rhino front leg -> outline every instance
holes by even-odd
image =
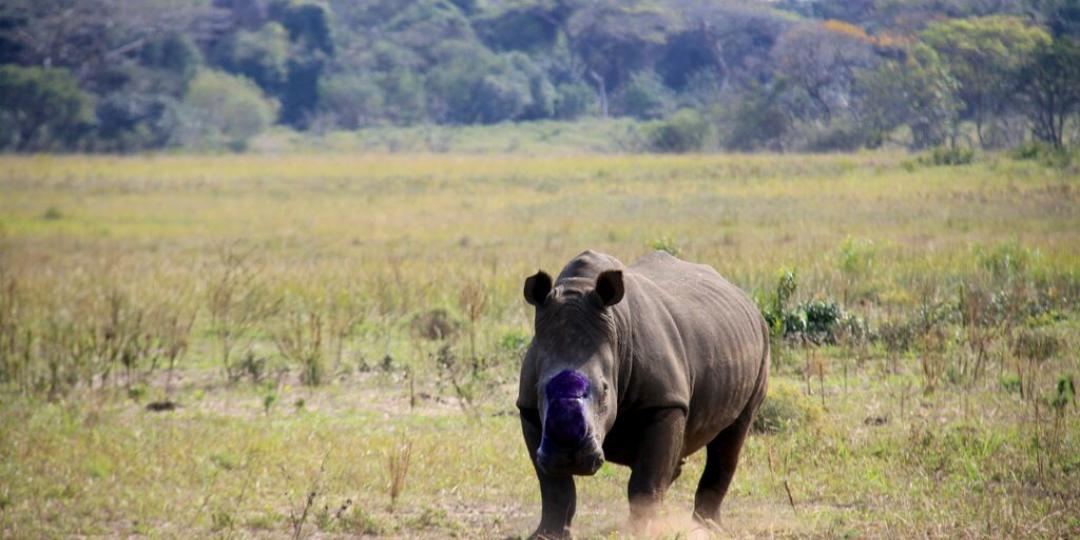
[[[686,413],[682,409],[666,408],[648,412],[641,420],[642,426],[637,455],[634,460],[628,486],[631,520],[634,528],[644,530],[655,517],[662,503],[664,494],[672,482],[680,462],[686,418]]]
[[[542,504],[541,522],[530,538],[539,539],[558,539],[571,538],[570,527],[576,508],[576,491],[573,476],[551,476],[540,470],[536,462],[536,455],[542,436],[539,415],[534,411],[522,411],[520,415],[523,433],[531,461],[540,485]]]

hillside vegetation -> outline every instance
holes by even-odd
[[[1009,148],[1037,141],[1055,147],[1076,143],[1080,87],[1080,7],[1075,0],[1005,0],[978,2],[955,0],[785,0],[779,1],[643,0],[7,0],[0,7],[0,149],[18,152],[71,151],[129,152],[149,149],[244,150],[254,137],[276,125],[312,135],[395,126],[467,125],[621,117],[644,122],[630,151],[841,151],[881,147]]]

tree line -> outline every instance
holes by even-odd
[[[1058,147],[1076,140],[1080,110],[1080,0],[783,0],[776,2],[687,0],[125,0],[7,0],[0,8],[0,148],[10,151],[132,151],[173,147],[242,149],[252,137],[277,124],[315,133],[386,125],[446,124],[455,125],[618,116],[640,118],[643,147],[663,151],[689,151],[713,147],[733,150],[827,151],[900,144],[916,149],[945,145],[1003,149],[1033,139]]]

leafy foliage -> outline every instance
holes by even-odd
[[[68,70],[63,68],[44,68],[8,65],[0,67],[0,147],[22,151],[58,149],[68,148],[80,131],[86,128],[92,120],[91,96],[78,87],[76,80]]]
[[[76,85],[97,106],[88,120],[38,130],[33,143],[15,127],[5,129],[5,148],[17,151],[69,148],[126,151],[203,143],[200,115],[184,97],[200,68],[252,80],[266,97],[279,104],[272,122],[300,130],[356,129],[370,126],[431,124],[466,125],[614,115],[667,123],[646,127],[653,142],[638,146],[665,152],[699,146],[694,140],[672,143],[674,111],[691,108],[714,133],[718,147],[741,151],[831,151],[899,144],[918,150],[946,144],[995,148],[1017,146],[1030,135],[1060,147],[1074,138],[1078,11],[1075,0],[1044,0],[1022,9],[1014,3],[834,1],[756,3],[658,0],[526,0],[479,2],[472,0],[218,0],[210,2],[91,0],[11,0],[0,7],[0,65],[66,69]]]
[[[276,104],[265,97],[253,82],[224,73],[207,70],[200,73],[192,82],[183,102],[197,112],[196,128],[203,140],[223,142],[233,148],[242,149],[250,138],[268,128],[272,122],[277,108]]]

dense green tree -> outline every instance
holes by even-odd
[[[719,113],[718,139],[740,149],[849,149],[864,139],[873,145],[900,126],[910,126],[915,147],[961,133],[958,120],[974,120],[979,138],[989,145],[1013,142],[1033,124],[1039,137],[1062,138],[1068,114],[1055,111],[1047,121],[1049,86],[1027,81],[1022,95],[1007,75],[1022,72],[1044,82],[1061,69],[1035,73],[1034,45],[1049,38],[1077,36],[1080,0],[859,0],[782,0],[776,3],[726,0],[218,0],[179,3],[175,0],[8,0],[0,3],[0,64],[64,67],[94,104],[95,122],[80,123],[81,149],[127,151],[185,143],[207,137],[239,145],[242,138],[211,134],[188,89],[205,56],[208,66],[253,81],[263,91],[259,100],[280,103],[275,121],[297,129],[426,123],[469,124],[615,114],[670,121],[675,109],[691,108],[710,120]],[[931,45],[937,61],[911,43],[916,37]],[[70,146],[72,141],[50,133],[56,147]],[[962,99],[962,114],[956,115],[953,93]]]
[[[656,73],[650,70],[635,73],[619,96],[618,102],[620,111],[628,115],[644,120],[657,119],[665,116],[671,112],[675,104],[675,97],[673,91],[666,87]]]
[[[792,120],[787,112],[783,102],[786,89],[782,83],[771,87],[752,86],[746,89],[741,98],[725,118],[723,127],[727,133],[725,145],[729,149],[742,151],[765,150],[784,151],[784,137],[792,127]]]
[[[66,68],[23,67],[7,65],[0,67],[0,148],[22,151],[37,151],[70,148],[93,120],[92,98],[78,87],[76,79]]]
[[[990,119],[1004,115],[1014,101],[1015,87],[1012,77],[1019,67],[1026,64],[1034,50],[1050,42],[1050,36],[1045,30],[1014,16],[988,16],[974,18],[948,20],[932,23],[921,35],[923,41],[935,49],[959,84],[957,95],[965,105],[964,117],[974,121],[978,138],[983,146],[988,146],[983,128]]]
[[[473,24],[484,43],[494,50],[501,51],[513,50],[531,52],[541,52],[549,50],[554,47],[562,31],[568,11],[559,7],[558,3],[542,0],[509,3],[480,17]]]
[[[288,32],[290,41],[307,51],[318,51],[328,55],[333,55],[334,47],[331,25],[331,12],[325,4],[302,1],[279,1],[271,10],[271,16],[280,21]]]
[[[933,49],[927,45],[919,43],[912,47],[903,61],[887,60],[874,69],[861,72],[858,76],[858,84],[861,90],[859,120],[871,134],[871,140],[881,141],[897,128],[905,124],[911,129],[911,148],[920,149],[943,144],[951,133],[962,105],[957,97],[958,83]]]
[[[196,43],[210,38],[212,29],[218,26],[220,13],[207,5],[175,2],[171,0],[148,0],[137,2],[126,2],[122,0],[6,0],[0,4],[0,20],[17,21],[7,26],[0,25],[0,41],[7,41],[19,49],[18,62],[24,65],[36,65],[68,68],[86,90],[102,93],[112,90],[100,75],[117,65],[135,60],[147,43],[163,36],[179,33]]]
[[[1067,37],[1060,37],[1047,44],[1040,45],[1029,63],[1021,67],[1018,72],[1019,89],[1024,99],[1026,112],[1033,126],[1033,134],[1039,139],[1060,147],[1064,145],[1065,123],[1080,110],[1080,42]]]
[[[788,79],[792,87],[805,93],[814,105],[806,116],[822,118],[826,124],[830,122],[835,113],[849,102],[856,70],[868,68],[873,62],[872,39],[860,29],[852,25],[835,21],[827,21],[823,23],[808,22],[793,27],[782,35],[772,52],[778,76]]]
[[[427,93],[423,79],[416,72],[403,68],[398,68],[380,75],[377,80],[384,97],[384,107],[383,114],[392,122],[399,125],[411,125],[429,118],[426,105]]]
[[[322,78],[319,82],[319,112],[330,117],[336,126],[347,129],[355,129],[376,124],[385,107],[383,92],[377,82],[363,75],[344,73]]]
[[[595,98],[593,90],[583,83],[562,83],[556,88],[557,96],[554,105],[554,114],[555,118],[570,120],[578,118],[592,111],[595,103]]]
[[[217,64],[230,72],[242,75],[254,81],[266,92],[276,94],[281,92],[287,80],[290,51],[290,43],[288,33],[280,23],[271,22],[254,31],[240,30],[230,38],[222,41],[217,54]]]
[[[555,88],[542,67],[525,54],[518,52],[512,52],[505,55],[506,60],[509,64],[508,69],[518,73],[528,81],[529,91],[529,98],[524,110],[514,119],[527,120],[533,120],[553,117],[556,95]]]
[[[638,0],[623,2],[616,0],[598,0],[594,1],[582,1],[567,20],[565,32],[572,50],[581,66],[582,75],[596,86],[602,116],[608,114],[608,94],[614,89],[620,88],[630,80],[632,74],[646,67],[651,53],[665,43],[668,33],[676,29],[679,22],[673,13],[657,3]]]
[[[1050,29],[1054,37],[1069,37],[1075,40],[1080,40],[1080,0],[1029,0],[1030,5],[1040,22]]]
[[[186,91],[186,85],[196,74],[202,62],[202,56],[197,46],[190,37],[178,32],[170,32],[163,36],[151,39],[143,46],[139,53],[139,63],[145,66],[171,75],[177,84],[176,92],[181,94]]]

